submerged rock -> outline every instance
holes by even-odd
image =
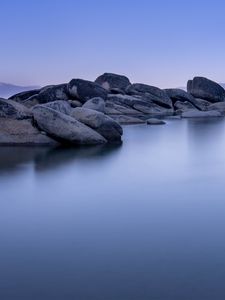
[[[121,127],[116,121],[102,113],[91,109],[83,108],[84,107],[80,108],[76,108],[72,110],[71,116],[75,118],[77,120],[94,129],[95,130],[105,138],[108,142],[121,141],[121,137],[123,133],[123,131]]]
[[[105,138],[95,131],[89,127],[83,124],[72,117],[50,108],[44,106],[38,105],[33,108],[34,121],[35,120],[39,128],[48,134],[62,143],[90,145],[106,143]]]
[[[104,74],[98,77],[95,81],[97,83],[107,90],[109,91],[112,90],[115,92],[117,88],[118,89],[124,91],[125,91],[128,86],[132,84],[130,83],[129,79],[126,76],[110,73],[104,73]]]
[[[203,77],[195,77],[193,80],[189,80],[187,84],[187,91],[196,98],[204,99],[208,101],[213,103],[216,102],[221,102],[225,101],[225,91],[220,85],[213,81]]]

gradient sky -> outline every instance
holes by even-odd
[[[72,78],[82,78],[93,80],[99,75],[107,71],[127,75],[132,82],[141,82],[162,87],[171,87],[184,86],[187,80],[194,76],[199,75],[208,77],[219,82],[225,82],[225,2],[221,0],[207,1],[150,0],[44,0],[0,0],[0,26],[1,30],[0,63],[0,81],[23,85],[35,84],[42,85],[53,83],[67,82]]]

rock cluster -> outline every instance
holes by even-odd
[[[90,145],[117,142],[121,142],[123,132],[121,124],[133,124],[146,123],[151,125],[164,124],[163,117],[176,116],[183,118],[221,117],[225,115],[225,90],[218,84],[204,77],[197,77],[187,82],[187,92],[181,89],[164,89],[140,83],[132,84],[127,77],[115,74],[105,73],[97,78],[94,82],[81,79],[73,79],[68,83],[44,87],[40,89],[19,93],[7,99],[0,99],[0,144],[29,144],[48,145],[63,144]]]

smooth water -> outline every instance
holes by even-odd
[[[124,142],[122,146],[81,148],[77,149],[0,148],[0,300],[156,300],[225,300],[225,119],[211,120],[169,120],[165,126],[129,126],[124,128]]]

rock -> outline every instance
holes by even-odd
[[[122,124],[124,125],[137,124],[141,124],[145,123],[145,121],[139,118],[131,116],[123,115],[113,115],[112,118],[117,122],[122,125]]]
[[[125,95],[125,91],[122,90],[118,88],[111,88],[110,91],[111,94],[118,94]]]
[[[80,79],[72,79],[69,83],[67,87],[69,95],[73,98],[74,98],[84,103],[88,100],[96,97],[100,97],[105,100],[107,96],[108,92],[102,87],[98,84],[94,82],[89,81]]]
[[[102,98],[98,97],[94,97],[96,98],[93,98],[89,100],[85,103],[83,104],[83,108],[87,108],[95,110],[100,112],[105,113],[105,102]]]
[[[225,102],[218,102],[213,104],[212,104],[207,108],[210,110],[214,110],[219,112],[223,114],[225,114]]]
[[[140,111],[138,111],[130,107],[119,105],[109,101],[107,101],[106,104],[106,113],[109,114],[117,114],[122,115],[120,114],[127,115],[139,115],[141,114]]]
[[[31,118],[32,116],[32,112],[27,108],[23,105],[19,103],[12,100],[8,100],[0,98],[0,117],[8,118],[21,119]]]
[[[83,105],[80,101],[76,100],[68,100],[68,101],[70,104],[72,108],[81,107]]]
[[[125,76],[119,75],[111,73],[105,73],[99,77],[94,81],[103,87],[105,89],[109,91],[113,89],[115,92],[115,89],[119,89],[123,91],[125,91],[128,86],[132,84],[130,82],[129,79]]]
[[[48,107],[55,110],[65,114],[70,115],[70,114],[72,110],[72,108],[69,102],[67,101],[62,100],[59,100],[55,101],[39,105],[39,106]]]
[[[196,98],[198,98],[206,100],[213,103],[217,102],[221,102],[225,101],[225,91],[220,85],[215,82],[203,77],[196,77],[192,80],[189,80],[187,84],[187,91],[191,94]]]
[[[188,101],[183,101],[185,102],[180,101],[176,101],[174,104],[174,107],[175,109],[181,111],[179,112],[184,112],[188,110],[194,110],[197,108],[194,106]]]
[[[149,119],[145,122],[149,125],[162,125],[167,123],[162,120],[154,118],[151,118]]]
[[[158,105],[154,103],[146,103],[142,101],[136,101],[133,106],[135,109],[143,113],[143,114],[147,114],[155,116],[165,116],[170,115],[174,113],[173,109],[167,109]]]
[[[174,103],[178,101],[183,102],[189,101],[190,102],[193,104],[195,104],[195,99],[192,95],[181,89],[178,89],[172,88],[170,89],[166,89],[164,90],[169,97],[170,97],[173,102]]]
[[[58,100],[69,100],[69,96],[67,92],[67,84],[58,84],[60,85],[47,86],[41,89],[37,97],[38,101],[39,104],[51,102]]]
[[[205,100],[199,98],[195,98],[195,103],[194,103],[196,108],[198,108],[200,110],[204,111],[208,110],[208,109],[211,104],[211,103]]]
[[[128,87],[126,90],[127,94],[132,95],[134,95],[149,96],[144,98],[147,102],[148,100],[153,102],[163,107],[168,108],[172,108],[172,102],[170,98],[165,91],[153,86],[148,85],[144,84],[137,83],[129,86]]]
[[[20,120],[4,118],[0,118],[0,145],[19,145],[46,146],[57,146],[58,144],[59,143],[44,134],[41,134],[39,130],[33,126],[32,125],[31,120]]]
[[[11,100],[13,100],[17,102],[23,103],[24,101],[25,100],[35,95],[39,95],[38,94],[40,91],[40,89],[36,89],[34,90],[26,91],[19,93],[18,93],[14,95],[9,98]]]
[[[94,129],[95,130],[105,138],[108,142],[121,141],[121,137],[123,133],[123,131],[121,127],[116,121],[100,112],[90,109],[85,108],[81,107],[83,108],[75,108],[70,115],[80,122]]]
[[[220,112],[212,110],[210,111],[206,111],[192,110],[188,110],[190,111],[186,111],[182,113],[182,118],[199,118],[216,117],[220,117],[222,116]]]
[[[107,143],[106,142],[105,138],[95,131],[89,127],[76,120],[72,117],[57,111],[45,106],[37,105],[32,109],[35,120],[39,128],[48,134],[62,143],[71,144],[91,145]]]

